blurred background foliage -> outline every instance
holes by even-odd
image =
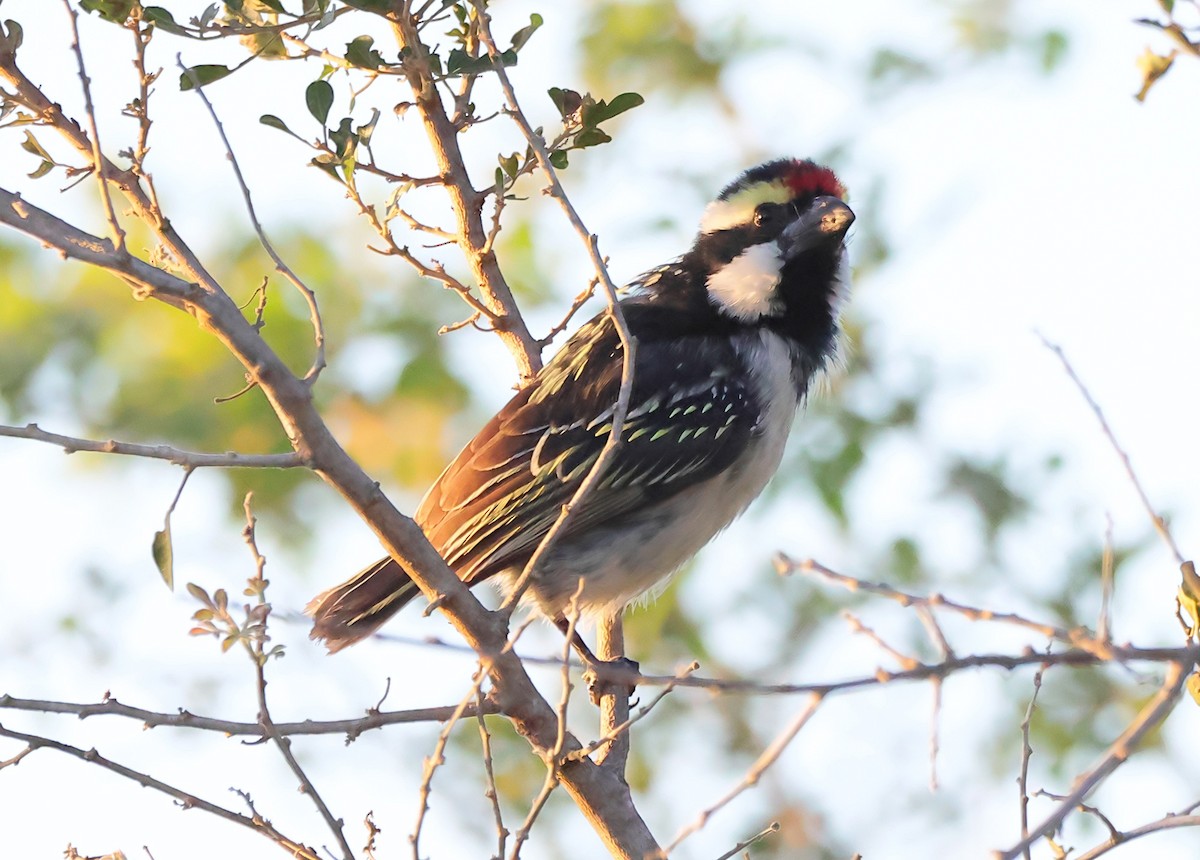
[[[630,652],[657,668],[698,659],[708,675],[773,679],[821,674],[821,651],[844,635],[840,612],[863,608],[865,599],[766,573],[770,549],[791,540],[795,522],[841,535],[858,572],[919,592],[1005,577],[1009,545],[1042,513],[1038,494],[1062,462],[1046,451],[1039,468],[1014,469],[1007,451],[931,451],[925,438],[926,402],[941,380],[915,346],[906,383],[883,371],[872,334],[887,323],[871,314],[872,279],[886,278],[892,247],[879,211],[889,192],[886,180],[858,162],[851,136],[814,155],[854,169],[856,300],[850,304],[845,369],[810,403],[767,500],[749,515],[760,544],[739,569],[709,578],[703,594],[684,578],[626,621]],[[13,237],[0,236],[0,411],[6,424],[38,420],[46,429],[207,450],[284,451],[288,443],[257,391],[218,404],[245,384],[240,367],[187,317],[161,305],[132,302],[122,286],[104,273],[62,264]],[[322,411],[352,455],[376,478],[415,497],[506,395],[482,367],[477,341],[488,336],[468,329],[441,337],[437,330],[467,315],[459,299],[393,260],[369,254],[350,202],[289,228],[269,227],[281,254],[318,294],[327,328],[330,368],[317,389]],[[597,1],[579,5],[575,42],[557,47],[575,65],[544,85],[574,86],[602,98],[633,90],[647,99],[636,121],[666,131],[678,113],[704,106],[712,134],[734,149],[727,160],[746,164],[775,153],[742,131],[753,126],[736,92],[736,69],[785,54],[819,72],[829,62],[819,33],[775,26],[754,7],[664,0]],[[992,0],[925,0],[942,21],[942,36],[917,50],[879,38],[856,56],[859,102],[883,102],[942,85],[973,66],[1004,61],[1051,77],[1071,46],[1067,31],[1025,26],[1017,3]],[[649,805],[665,803],[676,776],[661,764],[687,752],[696,735],[679,733],[681,722],[702,722],[706,768],[737,774],[769,743],[781,704],[752,697],[712,698],[701,716],[681,698],[668,699],[636,734],[629,778]],[[1033,727],[1036,745],[1062,777],[1110,736],[1114,710],[1125,720],[1144,695],[1140,688],[1108,670],[1054,672]],[[561,242],[541,236],[551,207],[528,182],[518,188],[529,198],[508,208],[497,254],[525,310],[547,329],[584,285]],[[217,230],[206,257],[218,278],[252,314],[262,284],[269,290],[264,337],[299,371],[313,351],[306,311],[247,230],[228,225]],[[784,832],[755,846],[754,857],[846,858],[855,847],[827,834],[817,785],[798,788],[785,768],[768,772],[764,787],[729,813],[748,834],[772,816],[785,822]],[[1063,623],[1088,622],[1098,601],[1100,552],[1090,543],[1067,548],[1025,597],[1031,610]],[[228,471],[230,516],[239,520],[241,494],[252,488],[259,518],[290,524],[299,546],[311,540],[313,476],[298,471]],[[864,494],[904,509],[914,503],[907,486],[890,483],[883,462],[897,446],[917,451],[927,464],[936,503],[897,529],[884,530],[861,514]],[[1012,702],[982,743],[996,777],[1012,775],[1012,734],[1024,711],[1029,684],[1020,678],[1008,687]],[[574,187],[619,189],[623,124],[607,151],[573,154],[568,174]],[[542,781],[541,765],[514,753],[501,774],[499,788],[514,817]],[[691,225],[630,213],[630,227],[675,250]],[[366,119],[368,98],[387,85],[379,138],[396,115],[385,105],[408,97],[396,80],[387,78],[348,110],[358,125]],[[681,177],[706,196],[728,179],[715,168]],[[954,563],[947,563],[936,521],[943,514],[956,525]],[[442,779],[438,789],[474,798],[479,787],[467,768],[463,779]],[[396,171],[419,173],[402,151],[385,151],[376,140],[374,154]],[[301,92],[263,94],[264,114],[301,104]],[[899,644],[930,657],[925,636],[918,627],[901,627]],[[302,163],[310,156],[280,136],[277,157]],[[471,169],[488,178],[497,162],[484,145]],[[176,22],[201,13],[205,3],[172,5]],[[389,186],[363,178],[361,187],[381,203]],[[321,588],[342,572],[304,571]],[[467,729],[454,742],[472,751],[479,740]],[[511,732],[503,720],[491,719],[498,744]],[[242,8],[270,18],[270,4],[246,2]],[[87,461],[80,468],[121,469],[119,463]],[[132,233],[131,248],[151,245],[145,234]],[[146,587],[154,587],[147,534]],[[780,112],[803,111],[803,100],[784,103]],[[160,31],[156,38],[176,50],[177,38]],[[556,856],[573,857],[566,834]],[[1119,546],[1118,561],[1141,546]],[[956,799],[941,795],[950,816]],[[314,169],[312,183],[330,181]]]

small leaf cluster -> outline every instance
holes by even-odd
[[[595,99],[590,93],[582,94],[570,89],[552,87],[547,92],[558,111],[562,121],[562,130],[547,146],[551,163],[556,169],[563,170],[569,166],[569,152],[596,146],[612,141],[612,136],[599,127],[602,123],[643,104],[645,100],[640,94],[632,92],[621,93],[609,101]],[[500,193],[510,188],[518,177],[533,170],[537,166],[532,148],[527,148],[523,155],[516,153],[498,157],[499,164],[495,176],[496,186]],[[538,128],[537,132],[540,136],[544,129]]]
[[[284,652],[284,645],[275,645],[268,649],[263,646],[271,640],[267,630],[267,622],[271,609],[271,604],[261,601],[269,581],[252,577],[243,593],[248,596],[260,598],[260,602],[256,604],[243,603],[244,621],[240,622],[230,612],[228,595],[225,589],[218,589],[211,595],[202,587],[194,583],[187,583],[187,590],[202,606],[191,616],[197,624],[188,631],[193,636],[211,635],[220,639],[222,652],[226,652],[235,645],[241,644],[262,663],[272,657],[281,657]]]

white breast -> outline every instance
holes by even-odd
[[[573,576],[561,569],[546,581],[533,584],[532,595],[544,613],[552,617],[564,611],[580,576],[584,581],[579,608],[589,615],[617,611],[643,594],[665,584],[669,576],[742,513],[761,492],[779,466],[799,400],[792,378],[789,348],[779,336],[762,329],[742,336],[735,345],[749,367],[760,370],[754,381],[762,416],[743,455],[722,473],[644,512],[642,527],[626,528],[619,536],[598,528],[588,539],[573,541]]]

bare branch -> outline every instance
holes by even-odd
[[[433,753],[424,759],[424,769],[419,791],[419,808],[413,831],[409,838],[412,849],[413,860],[421,860],[419,845],[425,816],[428,811],[433,778],[437,768],[445,762],[444,755],[451,731],[480,695],[481,687],[488,675],[481,665],[473,675],[471,687],[455,709],[439,734]]]
[[[495,776],[491,744],[491,735],[488,729],[484,715],[485,698],[479,689],[476,700],[477,720],[481,743],[481,751],[485,775],[485,796],[490,802],[494,818],[498,842],[495,858],[504,858],[507,839],[510,834],[504,823],[502,810],[500,806]]]
[[[1158,692],[1112,744],[1098,763],[1076,779],[1072,792],[1064,798],[1057,808],[1016,845],[993,855],[998,860],[1013,860],[1024,853],[1033,842],[1057,830],[1062,821],[1087,797],[1090,792],[1130,757],[1146,734],[1158,726],[1172,710],[1182,691],[1185,679],[1194,662],[1169,662],[1163,683]]]
[[[296,452],[273,454],[252,454],[229,452],[220,454],[184,451],[167,445],[148,445],[111,440],[100,441],[68,436],[43,430],[36,424],[31,423],[23,427],[0,425],[0,436],[33,440],[58,446],[68,454],[83,452],[113,454],[161,460],[189,469],[208,467],[237,468],[294,468],[306,465]]]
[[[1043,664],[1035,673],[1033,680],[1033,692],[1020,727],[1022,743],[1021,759],[1018,780],[1020,803],[1021,836],[1023,840],[1029,840],[1028,805],[1029,807],[1028,775],[1029,765],[1033,752],[1030,740],[1031,725],[1037,698],[1041,688],[1044,672],[1047,667]],[[1032,860],[1030,848],[1033,842],[1029,842],[1023,852],[1025,860]]]
[[[194,73],[185,67],[177,55],[176,62],[185,74],[191,76],[194,90],[208,111],[224,147],[242,195],[250,221],[260,243],[275,264],[276,270],[286,278],[302,296],[308,308],[315,342],[315,357],[304,379],[310,385],[315,384],[326,363],[325,336],[324,327],[315,294],[282,259],[266,235],[256,213],[251,194],[229,140],[212,104]]]
[[[97,703],[78,703],[18,698],[5,694],[0,696],[0,710],[10,710],[72,715],[80,719],[101,716],[118,716],[138,721],[147,728],[170,727],[216,732],[224,735],[264,739],[268,736],[261,723],[226,720],[198,715],[182,709],[175,713],[164,713],[127,705],[111,697]],[[301,735],[345,734],[349,743],[364,732],[390,725],[446,721],[458,710],[456,706],[439,707],[383,712],[372,710],[363,717],[341,720],[286,722],[273,724],[278,734],[286,736]],[[481,710],[472,705],[463,715],[468,717],[499,713],[499,707],[486,699]]]
[[[814,694],[809,697],[807,705],[785,729],[760,755],[739,783],[715,803],[703,810],[694,822],[683,828],[675,838],[658,856],[664,858],[674,851],[685,839],[702,829],[713,815],[758,782],[767,769],[771,767],[812,716],[816,713],[823,701],[823,696]]]
[[[602,750],[629,732],[630,727],[644,718],[671,692],[675,689],[676,685],[667,684],[657,695],[644,705],[638,708],[637,712],[621,723],[613,727],[604,734],[581,749],[570,754],[566,759],[575,759],[589,756],[597,750]],[[682,679],[687,677],[699,668],[699,663],[694,662],[680,670],[676,677]]]
[[[85,750],[47,738],[18,732],[0,726],[0,736],[7,737],[23,742],[35,749],[51,749],[103,768],[177,800],[183,809],[197,808],[261,834],[302,860],[323,860],[314,849],[306,846],[283,835],[266,819],[256,813],[252,816],[246,816],[205,800],[148,775],[101,756],[95,749]]]
[[[1200,815],[1185,812],[1167,814],[1163,818],[1129,830],[1114,833],[1103,843],[1078,855],[1074,860],[1093,860],[1118,847],[1144,836],[1175,828],[1200,826]]]
[[[1126,473],[1155,529],[1175,558],[1178,564],[1182,565],[1185,559],[1169,530],[1164,518],[1158,514],[1149,499],[1132,465],[1131,459],[1125,450],[1120,446],[1099,405],[1075,371],[1061,347],[1042,336],[1042,343],[1058,357],[1070,379],[1076,386],[1096,417],[1105,436],[1123,464]]]
[[[90,79],[87,74],[81,48],[78,27],[78,14],[72,6],[69,0],[62,0],[69,17],[72,35],[71,48],[75,54],[91,136],[91,161],[97,180],[106,217],[113,234],[114,245],[118,253],[125,253],[125,233],[119,222],[113,205],[104,170],[104,165],[94,107],[91,96]]]
[[[482,207],[485,196],[473,188],[459,144],[459,129],[448,116],[431,70],[428,48],[422,41],[415,22],[407,13],[392,17],[393,31],[398,43],[406,52],[403,71],[413,91],[416,109],[421,117],[457,220],[457,242],[476,281],[484,304],[496,319],[496,330],[517,363],[523,385],[527,383],[541,366],[540,350],[521,315],[514,297],[500,269],[483,224]]]
[[[729,860],[742,851],[766,837],[780,831],[781,827],[779,822],[775,821],[770,824],[760,832],[741,842],[725,853],[719,856],[716,860]]]
[[[613,407],[612,424],[607,440],[594,464],[528,561],[505,602],[503,609],[511,614],[529,582],[534,580],[549,551],[599,482],[622,445],[622,433],[632,391],[636,353],[636,342],[620,309],[616,288],[609,275],[598,246],[598,236],[589,232],[567,197],[549,157],[544,140],[534,130],[522,112],[512,85],[506,73],[490,29],[490,18],[483,2],[472,0],[478,21],[479,37],[494,62],[494,69],[505,95],[508,113],[521,130],[536,157],[538,164],[548,181],[549,194],[557,200],[572,226],[584,241],[608,300],[608,312],[619,335],[622,348],[622,378],[617,400]]]
[[[839,573],[812,559],[796,561],[783,554],[776,556],[776,569],[785,576],[795,572],[814,573],[851,591],[875,594],[894,601],[905,607],[925,607],[931,609],[943,608],[964,616],[973,621],[991,621],[1005,623],[1029,629],[1053,639],[1079,647],[1100,647],[1100,643],[1084,628],[1065,628],[1031,620],[1014,613],[1004,613],[974,607],[949,600],[938,593],[924,597],[904,592],[882,583],[872,583]]]
[[[267,582],[264,577],[266,559],[258,549],[256,538],[256,520],[251,509],[252,493],[247,493],[243,503],[246,525],[243,530],[243,537],[254,559],[256,573],[250,580],[250,591],[255,592],[258,598],[257,610],[261,612],[260,626],[248,640],[242,640],[255,668],[256,692],[259,709],[258,720],[299,782],[302,792],[310,798],[336,840],[345,860],[354,860],[354,854],[345,837],[342,821],[332,814],[327,804],[291,750],[291,741],[277,730],[270,714],[266,692],[265,666],[272,653],[264,649],[269,638],[267,632],[267,618],[271,607],[266,602]]]

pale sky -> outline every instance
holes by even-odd
[[[1067,31],[1070,45],[1062,69],[1047,79],[1011,57],[884,103],[859,104],[854,86],[870,48],[883,40],[933,51],[944,32],[928,14],[878,0],[857,4],[852,17],[836,5],[781,2],[757,13],[820,34],[827,75],[785,54],[767,54],[733,68],[726,83],[748,120],[738,133],[766,155],[814,155],[850,134],[856,143],[840,175],[851,191],[879,175],[889,182],[881,212],[895,256],[856,288],[854,312],[874,321],[880,355],[899,381],[925,361],[938,371],[921,443],[895,447],[869,491],[852,500],[862,521],[954,534],[953,514],[921,504],[930,499],[928,458],[942,451],[1013,452],[1019,466],[1064,451],[1067,464],[1042,501],[1036,541],[1010,549],[1015,579],[1033,583],[1046,554],[1103,536],[1106,512],[1121,539],[1146,534],[1147,520],[1097,422],[1037,334],[1062,345],[1097,400],[1187,554],[1200,528],[1193,484],[1200,471],[1195,334],[1200,315],[1195,253],[1200,63],[1183,59],[1143,105],[1135,102],[1137,57],[1152,35],[1129,20],[1155,11],[1155,3],[1017,2],[1017,15],[1031,33],[1051,24]],[[168,711],[202,701],[204,711],[254,719],[248,668],[183,634],[192,604],[155,583],[147,552],[180,473],[160,463],[115,466],[29,442],[0,439],[0,590],[0,692],[23,696],[96,701],[107,689],[123,701]],[[820,798],[826,833],[870,858],[985,856],[1017,835],[1015,791],[990,792],[992,765],[971,761],[972,743],[998,725],[980,718],[976,703],[1001,692],[1022,702],[1029,684],[973,674],[946,685],[940,777],[965,812],[953,821],[923,816],[928,688],[892,688],[835,703],[796,742],[778,766],[784,776],[806,775],[805,799]],[[157,860],[268,855],[268,842],[197,812],[178,812],[162,799],[74,761],[44,751],[0,774],[0,854],[11,857],[56,857],[71,840],[85,853],[152,850]],[[683,250],[704,203],[681,179],[701,166],[741,170],[728,139],[704,133],[704,111],[661,113],[653,102],[635,112],[603,159],[622,165],[619,176],[566,185],[620,282]],[[228,786],[248,784],[296,832],[320,833],[271,751],[98,720],[56,720],[4,713],[4,725],[28,726],[178,779],[198,794],[236,806]],[[432,679],[467,677],[471,661],[458,653],[393,645],[361,646],[327,661],[295,625],[276,628],[291,654],[272,668],[277,718],[349,716],[376,703],[389,676],[411,669],[403,706],[455,702],[464,690]],[[221,233],[214,221],[245,219],[223,156],[186,94],[172,93],[165,73],[153,170],[180,231],[203,247]],[[333,183],[312,180],[299,147],[258,124],[259,95],[216,84],[210,91],[239,151],[268,231],[308,219],[344,225],[352,216]],[[342,750],[340,737],[300,742],[316,777],[333,785],[356,846],[362,809],[388,815],[390,856],[404,856],[416,804],[413,784],[397,788],[384,775],[417,770],[437,731],[424,726]],[[703,554],[686,599],[719,613],[723,571],[742,564],[746,544],[852,565],[857,555],[835,536],[795,529],[803,511],[785,504],[730,530]],[[195,474],[173,521],[180,580],[235,585],[251,571],[236,529],[210,513],[226,504],[219,475]],[[278,605],[295,608],[378,551],[370,532],[343,513],[308,558],[296,559],[267,522],[261,534]],[[1157,545],[1120,571],[1117,637],[1145,644],[1179,641],[1169,611],[1178,573]],[[1197,801],[1198,767],[1133,762],[1103,795],[1130,826]],[[70,102],[76,80],[65,49],[36,55],[31,45],[65,45],[65,12],[45,0],[7,0],[3,14],[24,24],[26,70]],[[572,11],[541,9],[547,20],[514,71],[515,85],[545,112],[545,79],[567,83],[577,72],[554,44],[574,23]],[[91,608],[106,631],[103,642],[46,630],[92,563],[122,574],[115,594]],[[666,761],[684,777],[655,831],[666,839],[741,775]],[[32,162],[9,129],[0,183],[63,215],[80,212],[81,189],[61,200],[53,183],[26,181]],[[459,856],[453,804],[477,793],[445,776],[425,844],[431,857]],[[107,53],[96,23],[84,16],[84,41],[101,105],[128,95],[106,83],[126,71],[124,53]],[[846,634],[823,645],[838,657],[832,676],[869,673],[881,656]],[[729,814],[678,853],[688,859],[745,836],[742,815]],[[1120,857],[1194,858],[1194,835],[1160,837]],[[512,374],[497,345],[479,344],[496,377],[478,384],[502,400]],[[414,637],[448,635],[445,623],[413,611],[391,632]],[[565,245],[558,273],[582,286],[589,268],[580,247]],[[676,233],[647,233],[629,212],[669,212],[682,224]],[[45,412],[12,417],[66,433],[77,429],[69,416],[47,404]],[[501,2],[497,31],[514,30],[539,4]],[[1185,702],[1165,728],[1176,742],[1194,733],[1194,709]],[[1020,598],[995,581],[967,598],[1005,605]],[[765,737],[781,728],[797,702],[763,710]],[[741,800],[770,821],[772,799],[761,790]],[[556,648],[555,638],[532,636],[531,654]],[[264,74],[284,83],[294,70],[275,63]],[[246,684],[217,686],[217,677],[245,672]],[[727,635],[750,643],[770,632],[742,630]],[[953,566],[953,539],[935,562]]]

